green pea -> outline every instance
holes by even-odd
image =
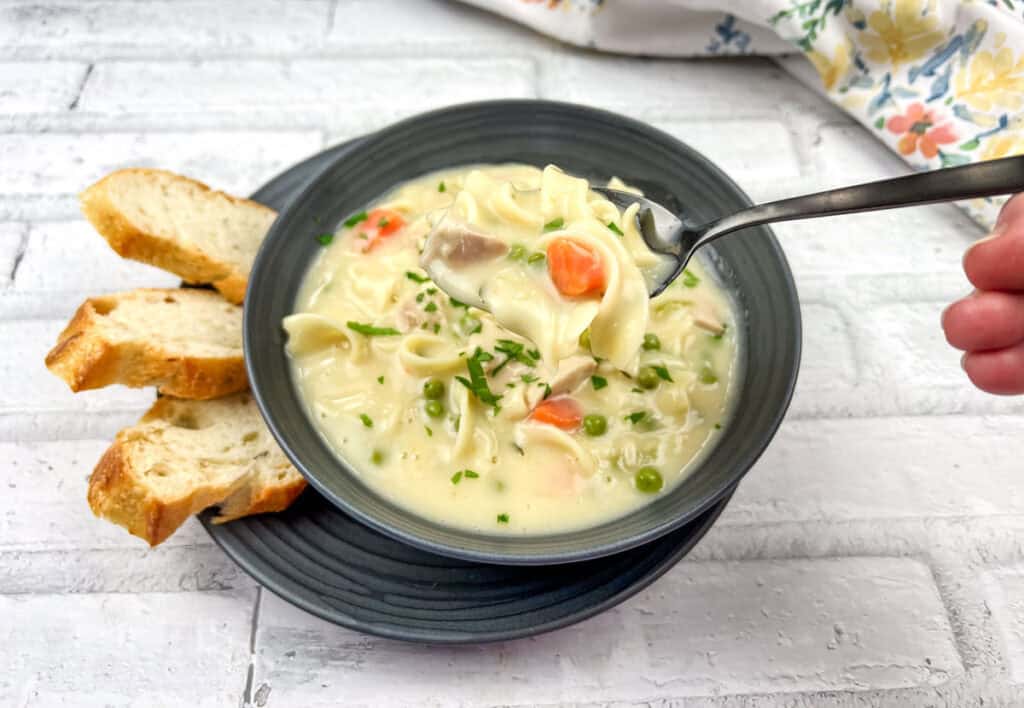
[[[584,349],[590,350],[591,346],[591,338],[589,328],[583,331],[579,337],[578,342],[580,346]]]
[[[718,382],[718,378],[710,364],[705,364],[700,370],[699,377],[700,382],[706,384],[714,384]]]
[[[655,367],[645,366],[640,369],[637,376],[637,381],[640,386],[645,389],[654,389],[659,385],[660,379]]]
[[[583,422],[583,427],[586,434],[594,437],[603,435],[607,429],[607,420],[605,416],[597,414],[589,414],[584,417]]]
[[[526,248],[521,244],[515,244],[510,247],[508,254],[508,258],[512,260],[523,260],[527,254]]]
[[[439,399],[443,396],[445,388],[443,382],[435,378],[431,378],[424,383],[423,390],[424,396],[428,399]]]
[[[659,337],[653,333],[646,333],[643,339],[642,348],[649,351],[654,350],[660,350],[661,344]]]
[[[646,493],[655,493],[661,490],[664,483],[661,475],[655,467],[646,466],[637,471],[634,479],[637,490]]]
[[[480,332],[482,328],[482,323],[480,319],[470,314],[466,314],[461,317],[459,321],[460,330],[464,333],[465,336]]]
[[[441,417],[444,413],[444,406],[439,400],[429,400],[424,404],[424,409],[428,416],[435,418]]]

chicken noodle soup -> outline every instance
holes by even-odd
[[[635,206],[621,212],[579,180],[556,169],[502,164],[449,170],[405,183],[319,240],[324,248],[305,278],[293,314],[284,320],[295,380],[312,419],[325,439],[367,485],[394,502],[440,523],[490,533],[549,533],[595,525],[632,511],[678,483],[716,434],[727,411],[736,360],[736,328],[729,300],[698,262],[654,300],[647,299],[645,279],[656,276],[661,259],[647,249],[635,227]],[[421,263],[464,299],[452,299],[433,282]],[[469,303],[486,304],[493,314]]]

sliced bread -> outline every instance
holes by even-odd
[[[88,500],[94,514],[120,525],[154,546],[164,541],[190,516],[211,506],[220,505],[219,523],[251,514],[284,510],[305,487],[305,480],[290,464],[266,428],[250,394],[244,393],[208,401],[191,401],[166,397],[159,399],[137,424],[121,431],[96,467],[89,482]]]
[[[277,215],[275,211],[258,203],[212,190],[202,183],[167,171],[136,168],[113,172],[88,188],[80,196],[82,211],[97,230],[121,256],[157,266],[173,273],[192,283],[211,283],[231,302],[238,304],[243,301],[249,272],[260,244]]]
[[[55,374],[65,380],[73,391],[93,389],[117,383],[135,387],[156,385],[162,393],[182,398],[207,399],[238,392],[247,388],[242,346],[242,309],[226,301],[214,291],[194,289],[141,289],[92,298],[82,304],[46,358],[46,365]]]

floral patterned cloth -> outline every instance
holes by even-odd
[[[684,56],[791,53],[794,46],[804,53],[818,72],[827,95],[907,160],[914,169],[923,170],[1024,154],[1024,0],[464,0],[472,4],[497,12],[565,41],[605,51],[660,56]],[[982,226],[991,227],[1004,198],[971,201],[962,205]]]

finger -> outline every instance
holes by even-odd
[[[1013,221],[1017,221],[1024,220],[1024,192],[1013,196],[1002,208],[997,218],[997,226],[1003,226]]]
[[[980,351],[1006,348],[1024,341],[1024,295],[995,292],[978,292],[953,304],[943,313],[942,324],[947,340],[953,347],[967,351]]]
[[[968,278],[974,286],[981,290],[1024,291],[1024,207],[1018,208],[1017,203],[1024,205],[1024,201],[1014,199],[1011,203],[1013,207],[1007,206],[1008,215],[999,222],[993,235],[974,244],[965,254],[963,265]]]
[[[963,366],[969,378],[979,389],[993,394],[1006,395],[1024,394],[1024,343],[1008,348],[985,352],[973,352],[966,354],[963,360]]]

